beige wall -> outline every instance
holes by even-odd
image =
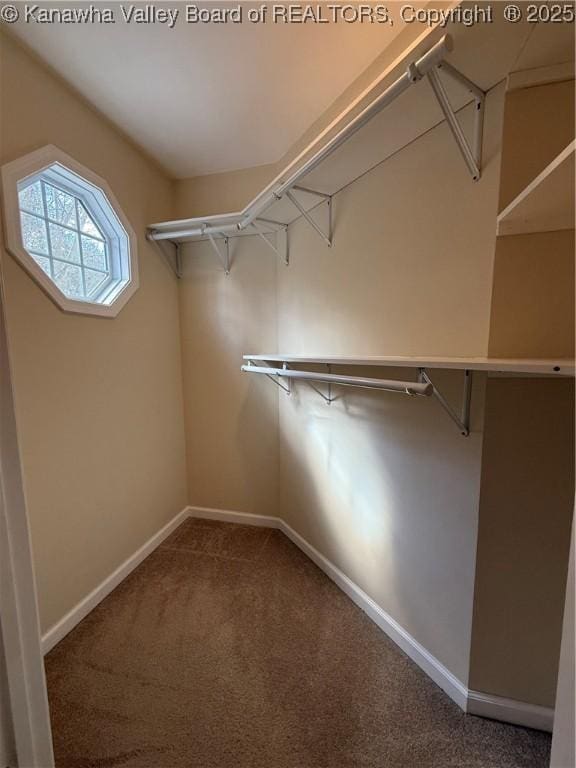
[[[500,85],[488,97],[485,133],[485,164],[480,182],[472,183],[446,124],[438,126],[333,197],[334,246],[328,250],[305,222],[299,221],[290,228],[290,268],[279,272],[279,345],[283,352],[331,355],[435,355],[470,356],[487,354],[499,167],[499,154],[503,89]],[[463,124],[470,130],[472,108],[462,112]]]
[[[491,311],[489,354],[495,357],[548,357],[571,358],[574,354],[575,342],[574,309],[574,229],[501,237],[497,238]]]
[[[470,672],[470,686],[476,690],[545,706],[554,706],[574,494],[574,382],[531,379],[490,379],[487,387],[473,631]]]
[[[278,171],[277,165],[265,165],[244,170],[221,173],[175,181],[176,189],[176,218],[189,218],[194,216],[211,215],[240,211],[272,180]]]
[[[280,397],[281,466],[281,514],[308,540],[338,566],[465,684],[468,670],[481,447],[483,384],[479,376],[474,395],[474,433],[463,439],[436,402],[414,400],[391,394],[344,391],[330,408],[303,388],[291,399]],[[445,124],[435,129],[334,197],[335,245],[327,250],[304,222],[291,226],[291,268],[279,272],[279,349],[289,353],[336,355],[481,355],[486,354],[499,172],[499,148],[503,91],[500,86],[488,95],[484,176],[478,184],[471,183]],[[453,403],[459,403],[462,381],[457,373],[438,372],[434,375]]]
[[[149,221],[171,217],[174,193],[170,182],[107,122],[9,38],[1,38],[2,87],[1,162],[7,162],[51,142],[107,180],[138,236],[140,289],[114,320],[63,314],[10,256],[3,251],[7,320],[15,386],[17,412],[43,630],[47,630],[185,506],[187,501],[177,283],[161,256],[143,237]]]
[[[180,293],[188,478],[191,504],[268,515],[278,514],[278,466],[277,393],[274,385],[260,389],[254,387],[251,378],[240,371],[243,353],[265,349],[275,349],[277,345],[276,278],[277,263],[273,253],[259,239],[248,237],[231,241],[232,271],[227,276],[208,243],[192,244],[185,250],[183,258],[185,269],[180,285]]]
[[[342,389],[330,407],[306,387],[298,387],[292,398],[280,397],[281,471],[281,516],[380,605],[394,619],[466,685],[468,672],[481,449],[483,382],[479,377],[474,390],[473,433],[464,439],[436,402],[393,394]],[[434,379],[453,403],[459,403],[462,381],[456,373],[436,373]],[[413,371],[387,370],[390,377],[413,378]]]
[[[502,169],[499,199],[499,210],[503,210],[574,138],[574,80],[520,89],[508,93],[506,99],[503,139]]]

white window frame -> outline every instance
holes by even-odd
[[[136,235],[106,181],[55,146],[49,145],[3,166],[2,175],[6,243],[7,248],[58,307],[67,312],[114,318],[138,288],[139,283]],[[18,192],[20,187],[33,183],[40,178],[79,199],[104,235],[106,240],[111,277],[90,300],[73,299],[65,295],[23,246]]]

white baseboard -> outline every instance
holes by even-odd
[[[336,566],[328,560],[285,522],[281,521],[280,529],[359,607],[363,610],[376,625],[397,645],[439,686],[464,710],[466,709],[467,688],[437,659],[431,654],[356,584],[351,580]]]
[[[42,650],[45,655],[59,642],[107,596],[150,554],[189,516],[188,508],[185,508],[125,561],[121,565],[42,636]]]
[[[552,732],[553,728],[554,714],[554,708],[535,705],[511,699],[469,690],[467,712],[471,714],[545,731]]]
[[[187,509],[188,516],[203,519],[262,527],[277,528],[281,527],[281,519],[273,516],[266,516],[204,507],[190,506]]]
[[[42,639],[42,652],[47,653],[117,586],[188,517],[279,529],[300,549],[383,631],[462,709],[468,713],[541,730],[552,731],[554,709],[517,701],[470,690],[357,585],[281,518],[210,508],[189,506],[176,515],[172,520],[150,539],[44,635]]]

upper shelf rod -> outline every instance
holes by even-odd
[[[149,240],[175,239],[173,237],[196,237],[210,234],[229,235],[235,234],[247,228],[254,220],[258,218],[291,188],[295,187],[302,178],[311,171],[368,122],[379,112],[403,93],[414,83],[418,82],[443,61],[444,56],[452,50],[452,41],[449,35],[444,35],[427,53],[411,64],[401,76],[373,100],[329,140],[318,149],[301,165],[284,179],[279,178],[265,189],[240,212],[240,220],[235,223],[200,222],[178,232],[173,231],[151,230],[148,235]],[[324,133],[300,154],[298,159],[312,150]]]

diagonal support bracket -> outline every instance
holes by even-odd
[[[224,268],[226,276],[230,274],[230,262],[229,239],[228,237],[224,237],[224,248],[221,249],[213,235],[208,232],[208,237],[212,247],[218,257]]]
[[[337,399],[337,397],[333,396],[332,389],[332,383],[330,382],[327,383],[327,394],[325,394],[314,384],[309,381],[304,382],[322,398],[327,405],[329,405]],[[327,373],[332,374],[332,365],[327,363]]]
[[[291,380],[288,380],[288,386],[285,385],[272,375],[266,374],[266,377],[270,379],[273,382],[288,395],[292,394],[291,393]]]
[[[163,258],[168,264],[178,279],[181,279],[182,275],[182,262],[181,245],[180,243],[167,240],[158,241],[158,240],[151,241],[156,244],[161,253]]]
[[[426,76],[438,101],[450,129],[471,175],[475,182],[481,178],[483,127],[484,121],[485,93],[464,75],[447,62],[443,61],[436,69],[430,69]],[[475,123],[473,144],[471,148],[449,100],[446,90],[437,70],[441,69],[454,80],[458,82],[469,90],[473,95],[475,102]]]
[[[472,383],[472,370],[464,370],[464,383],[461,416],[458,415],[442,394],[436,387],[431,380],[425,368],[419,368],[418,380],[431,385],[433,389],[433,395],[439,402],[442,407],[458,427],[463,436],[469,436],[470,432],[470,416]]]
[[[322,229],[303,206],[290,189],[285,192],[286,196],[297,209],[309,224],[319,235],[328,247],[332,247],[333,240],[332,225],[332,200],[331,196],[311,190],[296,186],[292,189],[303,192],[325,199],[328,207],[328,233],[324,232]]]
[[[288,225],[277,222],[270,221],[262,219],[252,221],[252,226],[256,231],[259,236],[276,255],[283,260],[284,264],[288,266],[289,262],[288,243]],[[259,223],[276,228],[275,243],[269,238],[268,233],[263,230]]]
[[[271,374],[265,374],[267,378],[271,380],[274,383],[288,395],[291,395],[292,389],[292,380],[290,379],[287,380],[287,384],[282,383],[278,378]],[[247,363],[248,367],[253,366],[253,361],[248,359]],[[286,369],[288,364],[284,363],[283,368]]]
[[[307,385],[324,400],[327,405],[331,404],[333,400],[330,393],[330,389],[331,385],[328,385],[329,390],[329,394],[325,395],[320,389],[310,382],[306,382]]]

